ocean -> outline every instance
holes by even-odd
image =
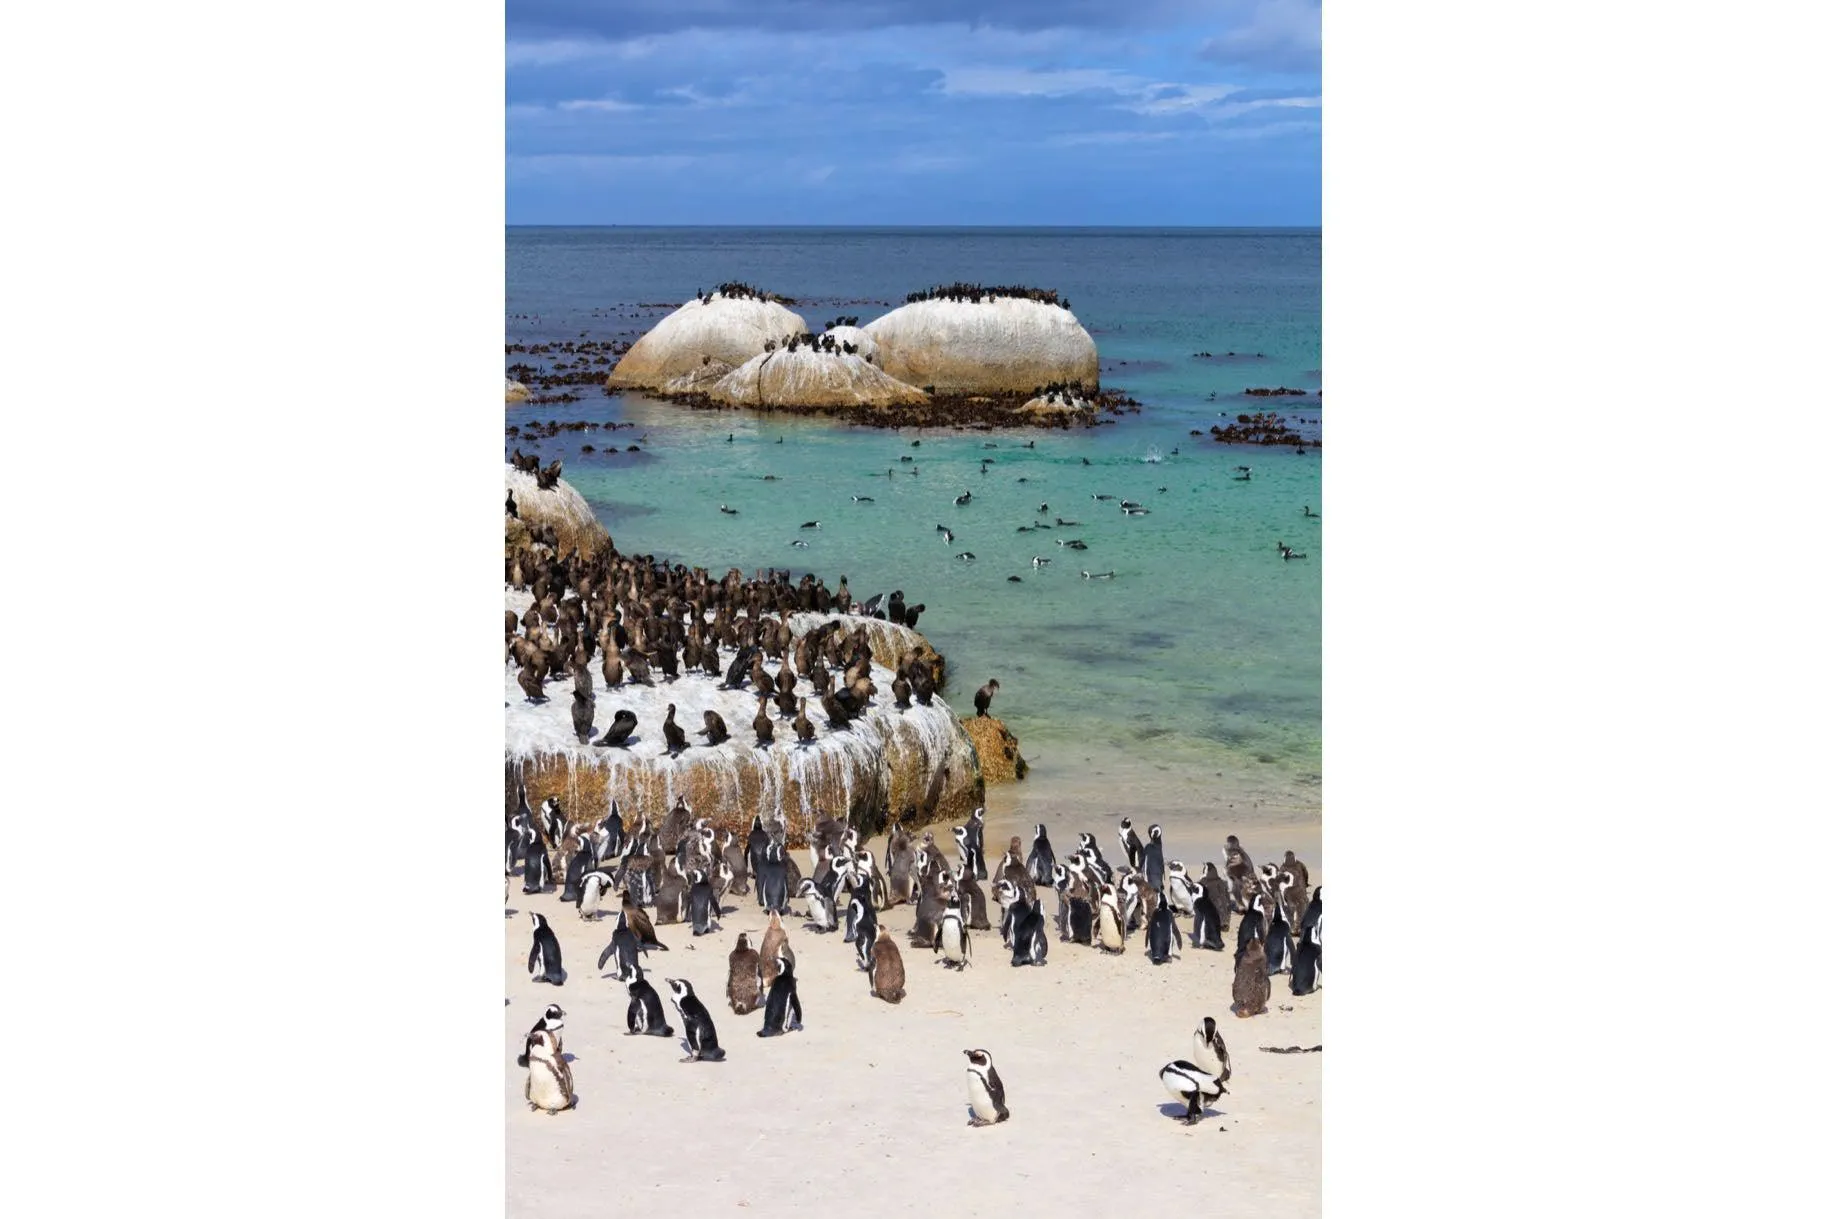
[[[1152,790],[1294,815],[1318,814],[1321,802],[1321,451],[1217,445],[1205,430],[1239,413],[1272,410],[1321,436],[1321,238],[1318,229],[953,229],[517,228],[507,229],[506,343],[633,339],[692,293],[734,279],[790,298],[814,332],[839,315],[870,322],[916,289],[954,280],[1045,287],[1062,293],[1099,347],[1102,383],[1140,400],[1142,412],[1081,431],[884,430],[811,419],[683,408],[630,392],[609,398],[587,385],[576,403],[508,407],[507,423],[584,420],[635,425],[504,444],[564,460],[564,475],[590,502],[620,548],[721,569],[815,571],[833,588],[842,574],[859,599],[896,589],[926,607],[918,627],[946,657],[952,675],[945,697],[966,716],[979,684],[1000,680],[993,712],[1018,736],[1034,782],[1059,791],[1095,783],[1122,799]],[[1249,387],[1304,389],[1304,396],[1246,397]],[[1142,502],[1148,515],[1124,516],[1120,499]],[[581,452],[637,443],[639,453]],[[1078,524],[1017,532],[1060,517]],[[1278,541],[1307,558],[1283,560]]]

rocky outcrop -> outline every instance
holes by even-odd
[[[711,676],[689,674],[651,686],[604,687],[597,673],[595,724],[607,728],[618,709],[632,710],[639,719],[627,749],[579,744],[571,723],[572,682],[563,677],[547,682],[548,702],[528,703],[510,663],[504,669],[505,751],[509,762],[522,764],[532,804],[555,794],[573,817],[603,817],[613,797],[629,821],[644,814],[658,821],[682,794],[697,814],[742,836],[756,811],[784,818],[797,846],[820,815],[848,816],[861,833],[876,833],[894,816],[913,824],[962,818],[982,802],[983,781],[975,748],[956,714],[942,701],[897,711],[888,695],[893,673],[877,665],[871,674],[880,691],[862,718],[834,731],[816,698],[807,700],[806,713],[817,729],[816,740],[801,747],[790,724],[775,713],[775,744],[758,749],[751,725],[758,703],[750,689],[726,690]],[[692,744],[676,757],[667,756],[662,728],[669,702]],[[705,710],[717,710],[730,730],[730,739],[712,748],[700,734]],[[530,598],[510,590],[506,606],[522,613]]]
[[[1002,297],[977,303],[940,299],[916,301],[893,310],[863,329],[878,343],[878,364],[891,376],[909,385],[946,394],[1029,394],[1040,385],[1077,380],[1089,388],[1098,385],[1098,359],[1095,343],[1070,311],[1051,303],[1014,297]]]
[[[808,331],[803,319],[778,302],[754,296],[728,297],[716,292],[707,299],[693,298],[659,322],[624,354],[606,381],[610,387],[655,388],[704,366],[706,356],[734,368],[763,352],[765,343]]]
[[[533,475],[517,470],[505,463],[506,490],[514,495],[519,521],[525,526],[551,525],[559,537],[561,550],[577,546],[583,554],[592,552],[598,542],[607,540],[607,534],[582,494],[561,478],[552,489],[540,490]]]
[[[850,325],[841,325],[828,328],[820,337],[828,335],[841,347],[847,342],[856,348],[855,354],[879,364],[879,351],[877,342],[867,331],[859,327]]]
[[[778,349],[755,356],[708,389],[710,399],[721,404],[752,407],[890,407],[926,402],[926,394],[891,377],[860,355],[833,354],[803,347],[797,350]]]
[[[1019,741],[999,719],[986,716],[973,716],[961,722],[965,732],[971,739],[979,759],[983,779],[987,783],[998,783],[1024,779],[1028,766],[1019,751]]]
[[[931,667],[936,687],[945,688],[946,660],[918,630],[881,619],[856,615],[801,613],[788,618],[788,628],[796,639],[819,626],[829,622],[840,622],[848,633],[862,629],[868,638],[873,662],[893,674],[904,660],[924,659]],[[888,685],[878,682],[885,691]]]
[[[506,380],[506,404],[513,404],[527,401],[531,396],[531,392],[527,386],[518,381],[511,379]]]
[[[732,366],[724,361],[705,356],[699,366],[664,382],[659,388],[658,392],[671,395],[705,393],[734,370]]]
[[[1096,414],[1097,403],[1089,398],[1079,397],[1070,393],[1039,395],[1030,399],[1015,410],[1016,414],[1035,418],[1058,419],[1069,419]]]

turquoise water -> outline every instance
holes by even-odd
[[[508,230],[507,341],[634,337],[670,310],[640,303],[673,302],[732,278],[792,297],[813,329],[841,313],[876,318],[912,289],[938,281],[1021,282],[1061,290],[1099,345],[1105,385],[1129,391],[1145,408],[1107,427],[1072,433],[890,432],[818,421],[680,408],[635,394],[508,410],[509,423],[549,419],[633,422],[635,429],[566,434],[537,444],[541,458],[565,457],[565,475],[591,502],[622,549],[676,557],[712,567],[813,569],[833,585],[843,573],[859,598],[897,588],[928,607],[918,624],[952,665],[951,702],[969,711],[970,692],[993,675],[1002,683],[994,710],[1016,732],[1035,771],[1069,772],[1116,756],[1138,768],[1249,783],[1291,806],[1319,807],[1321,522],[1320,452],[1222,446],[1195,436],[1227,413],[1272,408],[1320,433],[1320,236],[1313,230]],[[1246,399],[1248,386],[1308,388],[1307,398]],[[634,443],[640,454],[581,454],[580,447]],[[1018,525],[1076,519],[1080,525],[1018,534]],[[1116,500],[1139,500],[1151,513],[1126,518]],[[1278,539],[1309,558],[1282,561]],[[1083,580],[1080,570],[1117,572],[1112,580]],[[1055,545],[1065,537],[1084,539],[1084,552]],[[949,548],[935,528],[942,522],[956,534]]]

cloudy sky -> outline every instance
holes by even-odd
[[[1007,224],[1316,225],[1320,214],[1320,8],[1318,0],[992,0],[507,0],[507,219],[510,224]]]

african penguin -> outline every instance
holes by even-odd
[[[1147,930],[1148,957],[1152,964],[1160,965],[1181,954],[1182,948],[1182,938],[1171,907],[1165,900],[1157,903],[1154,913],[1150,917]]]
[[[757,1033],[757,1037],[773,1037],[788,1031],[799,1031],[803,1028],[801,1007],[791,960],[783,955],[775,958],[776,975],[768,990],[765,1006],[763,1026]]]
[[[748,1014],[761,1004],[762,991],[760,955],[750,946],[747,933],[739,933],[735,947],[729,955],[729,972],[726,995],[733,1012],[738,1015]]]
[[[804,925],[809,929],[822,934],[837,931],[837,917],[835,908],[830,898],[812,878],[801,880],[798,896],[806,903],[808,920]]]
[[[665,980],[671,993],[671,1001],[683,1025],[683,1044],[689,1053],[680,1061],[723,1061],[726,1052],[718,1046],[715,1028],[710,1015],[702,1001],[697,998],[689,981],[669,978]]]
[[[563,985],[566,975],[562,967],[559,941],[542,914],[530,911],[530,916],[533,921],[532,946],[528,960],[528,970],[533,982],[545,982],[555,985]]]
[[[1125,816],[1120,821],[1119,841],[1125,852],[1131,869],[1141,871],[1143,867],[1143,845],[1135,831],[1131,817]]]
[[[1310,921],[1306,921],[1299,942],[1296,946],[1291,971],[1291,993],[1298,996],[1310,994],[1320,986],[1322,918],[1318,914]]]
[[[1011,966],[1046,966],[1047,946],[1045,919],[1038,901],[1031,903],[1024,900],[1011,882],[1006,879],[999,887],[999,899],[1011,912]]]
[[[1262,939],[1252,939],[1247,942],[1235,965],[1233,988],[1233,1013],[1241,1018],[1262,1014],[1267,1008],[1270,989],[1269,977]]]
[[[523,1051],[517,1057],[517,1065],[524,1068],[528,1066],[529,1054],[532,1048],[534,1035],[543,1031],[551,1035],[554,1053],[562,1052],[562,1033],[564,1012],[557,1004],[550,1004],[526,1036]]]
[[[1042,879],[1053,875],[1055,859],[1044,824],[1037,824],[1035,838],[1026,862],[1026,872],[1038,883],[1042,883]]]
[[[1124,925],[1118,904],[1118,895],[1115,889],[1105,886],[1100,889],[1098,903],[1095,936],[1095,942],[1101,951],[1112,954],[1122,954],[1125,949]]]
[[[1195,1125],[1202,1117],[1202,1101],[1215,1101],[1228,1090],[1218,1078],[1186,1060],[1177,1060],[1161,1068],[1159,1077],[1169,1095],[1186,1105],[1186,1114],[1180,1119],[1184,1125]]]
[[[619,915],[609,943],[600,955],[597,964],[600,971],[614,959],[614,968],[609,976],[616,981],[626,981],[637,968],[641,947],[637,938],[628,925],[626,913]]]
[[[691,883],[687,898],[687,903],[694,937],[721,930],[717,917],[719,910],[713,887],[706,873],[694,868],[690,874]]]
[[[954,893],[951,897],[940,921],[934,940],[935,953],[948,969],[961,969],[970,963],[970,940],[958,894]]]
[[[1197,1067],[1215,1076],[1221,1084],[1231,1077],[1232,1069],[1228,1051],[1216,1020],[1208,1016],[1196,1027],[1192,1060]]]
[[[898,1004],[905,996],[905,972],[899,950],[886,928],[879,928],[876,933],[869,966],[871,995],[892,1004]]]
[[[1200,949],[1222,950],[1224,946],[1220,930],[1220,911],[1203,884],[1195,883],[1191,888],[1193,896],[1193,921],[1191,939],[1193,947]]]
[[[532,1109],[555,1113],[575,1107],[576,1100],[570,1068],[559,1051],[555,1035],[537,1029],[528,1037],[527,1052],[524,1058],[528,1068],[528,1075],[524,1088],[524,1096]]]
[[[986,809],[981,806],[973,810],[966,824],[968,844],[974,853],[975,867],[974,873],[977,880],[984,880],[988,878],[984,857],[983,829]]]
[[[1004,1087],[995,1069],[988,1051],[981,1049],[963,1051],[968,1060],[967,1091],[970,1123],[973,1127],[1000,1123],[1009,1117]]]
[[[674,1031],[666,1022],[658,991],[645,979],[644,973],[637,962],[632,967],[627,983],[629,1002],[626,1015],[627,1035],[643,1035],[671,1037]]]
[[[1268,972],[1272,975],[1288,972],[1292,967],[1294,948],[1289,924],[1284,914],[1281,902],[1276,902],[1265,938],[1265,953]]]

